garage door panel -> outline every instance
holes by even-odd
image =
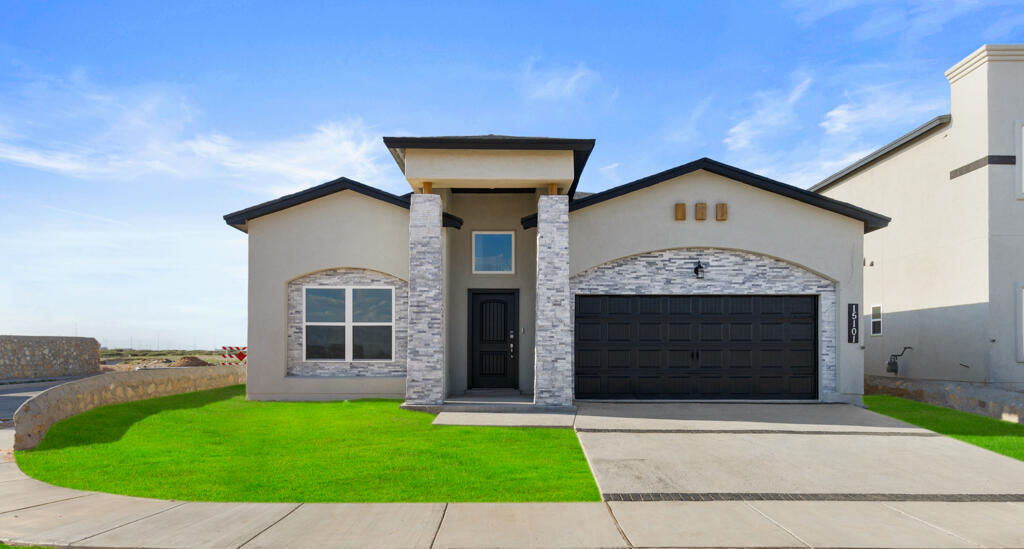
[[[659,322],[652,322],[640,321],[637,326],[638,341],[641,343],[645,343],[656,342],[660,343],[663,339],[664,324]]]
[[[589,296],[576,297],[576,394],[577,398],[710,399],[723,398],[812,399],[817,397],[817,296],[684,296],[680,295],[630,296]]]

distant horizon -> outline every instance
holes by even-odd
[[[705,156],[799,187],[808,187],[939,114],[949,113],[949,88],[943,72],[985,43],[1024,42],[1024,7],[1017,2],[902,2],[796,0],[775,4],[759,2],[563,3],[518,2],[513,4],[417,3],[330,5],[256,2],[243,5],[32,2],[10,2],[0,23],[0,219],[0,334],[94,336],[104,347],[149,350],[246,346],[247,235],[223,223],[222,215],[343,176],[401,195],[411,190],[381,141],[381,136],[504,134],[597,139],[597,144],[579,183],[580,193],[604,190]]]

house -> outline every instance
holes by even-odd
[[[248,398],[264,400],[313,400],[376,397],[404,398],[406,407],[435,407],[458,395],[523,394],[532,406],[548,409],[571,408],[575,399],[787,400],[859,402],[863,391],[863,351],[857,331],[862,292],[863,235],[886,227],[889,217],[704,158],[592,195],[576,192],[594,140],[484,135],[459,137],[388,137],[383,140],[414,192],[399,196],[344,178],[224,216],[228,224],[249,234]]]
[[[893,215],[891,227],[866,235],[864,243],[864,324],[867,376],[897,376],[901,379],[983,383],[994,388],[1024,388],[1024,177],[1020,160],[1024,143],[1024,45],[984,45],[944,73],[950,83],[951,113],[937,117],[811,188],[819,194]],[[906,347],[913,347],[898,359],[897,373],[886,372],[890,354],[900,353]],[[1019,392],[1010,397],[1020,403]]]

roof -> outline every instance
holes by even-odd
[[[847,177],[871,165],[897,150],[940,127],[947,125],[951,119],[950,114],[938,116],[850,165],[809,188],[813,192],[819,192],[837,184]]]
[[[344,177],[307,189],[225,215],[224,219],[226,223],[246,233],[249,220],[273,213],[329,195],[346,190],[350,190],[371,198],[377,199],[406,209],[410,208],[410,194],[399,196]],[[443,227],[461,228],[463,220],[455,215],[443,213]]]
[[[578,199],[569,201],[569,210],[574,211],[619,197],[698,170],[704,170],[770,192],[864,222],[864,233],[882,228],[888,225],[890,218],[853,205],[823,196],[819,194],[761,176],[705,157],[638,180]],[[521,221],[524,228],[537,227],[537,214],[523,217]]]
[[[571,199],[574,195],[582,172],[595,144],[595,139],[577,139],[515,136],[489,134],[485,135],[420,137],[384,137],[383,140],[404,174],[405,170],[405,149],[449,149],[496,150],[572,150],[574,159],[574,179],[567,193]]]

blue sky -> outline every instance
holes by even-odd
[[[264,2],[5,2],[0,29],[0,334],[94,335],[106,346],[215,347],[245,343],[246,236],[222,223],[223,214],[344,175],[401,194],[409,189],[380,140],[381,135],[451,135],[493,133],[598,139],[579,189],[594,192],[705,156],[805,187],[932,117],[949,111],[945,70],[984,43],[1024,42],[1024,7],[1018,2],[890,2],[812,0],[789,2],[488,2],[342,3]]]

